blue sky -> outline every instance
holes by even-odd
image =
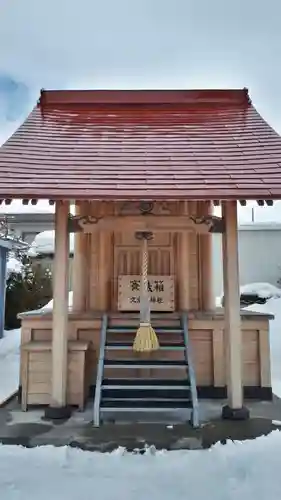
[[[281,0],[98,0],[79,0],[79,2],[67,0],[0,0],[0,140],[6,138],[25,116],[36,101],[40,88],[207,88],[248,87],[254,103],[269,123],[281,133],[281,32],[280,28],[281,10]]]

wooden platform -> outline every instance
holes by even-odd
[[[212,311],[190,311],[188,315],[189,319],[189,335],[191,343],[193,362],[195,368],[199,397],[225,397],[226,378],[224,328],[224,313],[223,308]],[[269,343],[269,320],[271,316],[247,311],[241,311],[243,343],[243,384],[247,397],[252,397],[258,399],[271,399],[271,394],[270,358]],[[85,370],[92,375],[88,378],[90,385],[94,384],[96,373],[97,357],[99,350],[99,345],[101,321],[101,314],[89,312],[81,313],[69,312],[69,324],[68,337],[72,347],[86,341],[89,345],[89,353]],[[25,344],[32,342],[33,356],[39,353],[42,342],[50,342],[52,337],[52,314],[48,312],[43,313],[31,312],[22,315],[22,353],[21,362],[26,349]],[[115,324],[130,325],[137,328],[138,320],[138,314],[132,313],[123,314],[119,313],[112,313],[109,320]],[[171,327],[177,321],[180,315],[176,313],[166,314],[153,314],[153,323],[160,326],[165,316],[165,324],[170,323]],[[172,373],[170,369],[168,377],[177,377],[179,372]],[[174,360],[179,353],[166,353]],[[159,373],[151,371],[150,377],[159,377]],[[38,349],[35,348],[38,342]],[[120,354],[124,357],[124,353]]]

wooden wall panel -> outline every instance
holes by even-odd
[[[197,385],[202,386],[207,385],[213,385],[213,350],[212,333],[212,329],[208,330],[192,330],[189,332],[189,336],[191,343],[192,354],[193,364],[195,367],[196,379]]]
[[[260,386],[260,374],[259,351],[259,334],[258,330],[251,330],[243,331],[242,329],[242,337],[244,341],[242,345],[243,371],[243,384],[246,386]]]

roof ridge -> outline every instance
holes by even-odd
[[[247,87],[242,89],[210,89],[184,90],[180,89],[168,90],[48,90],[42,89],[38,103],[41,107],[56,105],[79,105],[102,104],[143,104],[221,104],[226,104],[247,105],[251,103]]]

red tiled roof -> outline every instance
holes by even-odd
[[[40,101],[24,123],[0,149],[0,198],[11,198],[130,199],[271,199],[281,198],[281,139],[260,116],[249,101],[247,90],[178,91],[42,91]]]

